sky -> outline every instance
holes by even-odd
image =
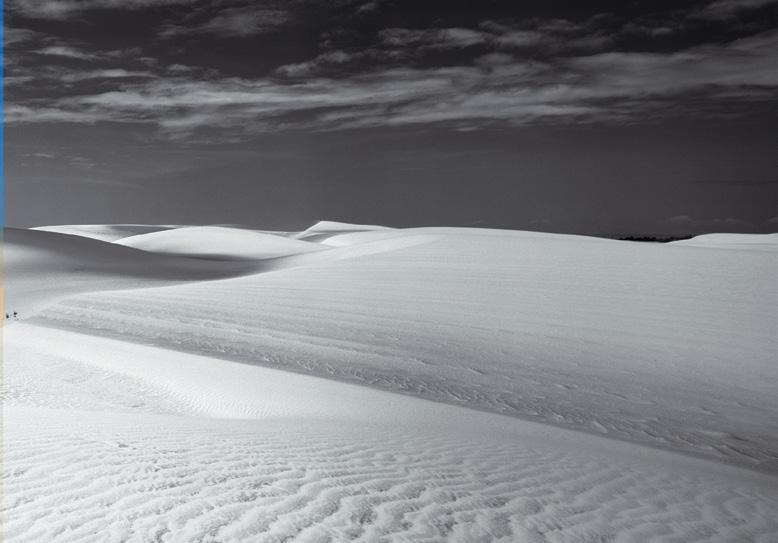
[[[10,226],[101,223],[234,224],[295,231],[322,219],[403,227],[438,225],[523,229],[601,235],[684,235],[708,232],[777,232],[778,220],[778,0],[625,1],[375,0],[11,0],[5,1],[5,222]]]

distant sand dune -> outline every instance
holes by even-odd
[[[87,237],[103,241],[112,242],[125,237],[177,228],[177,226],[169,225],[151,225],[129,224],[95,224],[91,225],[61,225],[43,226],[32,229],[37,230]]]
[[[196,227],[185,227],[127,237],[115,242],[122,245],[152,252],[190,256],[231,259],[267,259],[322,250],[320,245],[286,237],[244,229],[212,226],[200,226]]]
[[[3,233],[3,267],[6,311],[17,311],[23,318],[27,318],[54,301],[79,293],[108,290],[159,286],[234,276],[255,271],[258,266],[246,263],[211,263],[204,260],[180,258],[158,255],[86,237],[39,230],[4,228]]]
[[[743,249],[741,250],[757,250],[778,251],[778,233],[773,234],[709,234],[697,236],[687,240],[682,240],[671,243],[678,245],[714,248]]]
[[[344,234],[362,232],[382,232],[392,230],[391,228],[374,225],[360,225],[330,221],[319,221],[314,225],[294,236],[295,238],[311,242],[322,242],[334,236],[338,236]]]

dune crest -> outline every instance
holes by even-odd
[[[154,232],[123,238],[114,243],[151,252],[212,258],[233,259],[268,259],[323,250],[319,245],[279,235],[232,227],[210,226],[191,226],[164,231]]]
[[[677,245],[700,247],[752,250],[778,251],[778,233],[768,234],[747,234],[717,233],[715,234],[707,234],[696,236],[690,239],[672,242],[672,244]]]
[[[153,225],[131,224],[92,224],[90,225],[57,225],[43,226],[32,228],[32,230],[44,231],[85,237],[108,242],[112,242],[130,236],[171,229],[180,227],[173,225]]]
[[[160,286],[230,277],[255,271],[258,267],[239,262],[226,264],[155,254],[88,237],[34,229],[3,228],[3,276],[6,311],[15,311],[26,319],[48,305],[72,295],[97,291]]]
[[[297,239],[313,242],[323,242],[332,237],[348,233],[369,232],[382,232],[395,230],[393,228],[377,225],[366,225],[345,223],[333,221],[320,221],[294,236]]]

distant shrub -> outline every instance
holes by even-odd
[[[666,243],[674,241],[685,240],[694,237],[689,235],[687,236],[670,236],[666,237],[646,236],[634,236],[618,237],[619,240],[642,242],[647,242]]]

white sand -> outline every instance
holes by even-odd
[[[596,437],[327,380],[62,331],[19,325],[6,337],[5,430],[5,535],[8,541],[274,541],[293,536],[300,541],[352,540],[511,541],[771,541],[778,532],[778,479],[717,464]]]
[[[90,225],[59,225],[45,226],[33,228],[33,230],[38,230],[71,235],[76,235],[109,242],[115,241],[130,236],[177,228],[175,225],[152,225],[130,224],[92,224]]]
[[[7,326],[4,332],[4,534],[9,541],[307,541],[778,541],[777,399],[775,254],[769,251],[640,244],[536,233],[459,229],[387,230],[353,227],[319,239],[324,250],[275,260],[261,273],[221,280],[196,281],[190,260],[117,247],[101,265],[103,242],[79,253],[81,266],[131,278],[111,292],[94,283],[88,295],[47,298],[35,318]],[[22,249],[6,255],[11,299],[33,295],[53,276],[31,272],[47,265],[64,286],[75,281],[53,246],[20,236],[17,249],[32,243],[34,260]],[[160,288],[147,288],[125,255],[145,255],[141,266]]]
[[[212,282],[82,296],[49,308],[38,320],[47,325],[114,336],[196,353],[322,376],[683,451],[773,470],[778,456],[778,339],[776,325],[778,253],[761,251],[704,250],[694,247],[623,242],[575,236],[486,230],[423,228],[380,234],[380,239],[293,257],[278,271]]]
[[[187,227],[126,237],[114,242],[122,245],[153,252],[214,258],[235,259],[265,259],[324,250],[320,245],[283,236],[243,229],[212,226],[203,226],[199,227]]]
[[[686,240],[671,242],[678,245],[713,248],[742,249],[751,250],[778,251],[778,233],[773,234],[710,234],[702,235]]]
[[[86,237],[45,231],[5,228],[3,232],[3,279],[5,312],[17,311],[24,319],[28,318],[55,301],[77,293],[178,284],[186,282],[228,277],[253,272],[261,267],[257,262],[237,262],[217,263],[199,259],[178,258],[154,254]]]
[[[323,242],[333,236],[350,233],[367,232],[384,232],[394,230],[390,228],[376,225],[360,225],[330,221],[319,221],[304,231],[294,235],[295,238],[308,241],[319,242]]]

